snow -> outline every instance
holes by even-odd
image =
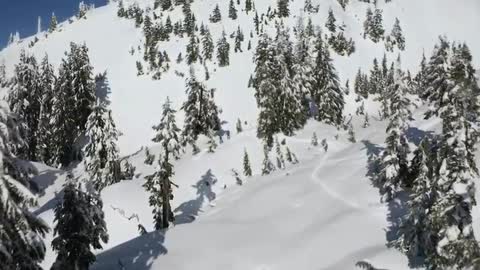
[[[148,75],[137,77],[136,62],[143,57],[137,48],[143,38],[141,30],[134,27],[134,21],[116,17],[116,3],[88,11],[85,19],[59,23],[59,30],[45,37],[45,32],[38,34],[39,41],[31,49],[27,46],[34,37],[26,38],[0,51],[0,63],[5,61],[8,77],[12,75],[22,47],[40,58],[47,52],[54,67],[58,67],[70,42],[86,42],[95,74],[107,71],[110,106],[117,125],[124,135],[120,137],[119,148],[136,168],[136,178],[107,187],[101,192],[110,240],[99,252],[94,269],[167,269],[171,270],[196,269],[252,269],[256,270],[285,269],[356,269],[356,261],[365,260],[382,269],[408,269],[407,258],[395,250],[386,248],[387,237],[396,224],[393,218],[399,210],[380,202],[380,197],[369,176],[369,157],[381,155],[386,123],[377,119],[379,104],[371,99],[365,100],[365,110],[370,117],[370,127],[363,129],[364,116],[354,116],[358,105],[354,93],[346,96],[345,116],[351,114],[357,143],[348,142],[348,132],[312,121],[294,137],[286,138],[287,144],[300,160],[298,164],[286,164],[285,170],[277,170],[266,176],[261,176],[261,166],[264,155],[262,144],[256,137],[256,120],[258,113],[253,89],[246,87],[254,67],[252,62],[256,39],[252,40],[252,50],[245,49],[253,26],[253,11],[247,15],[239,9],[237,21],[227,19],[228,1],[212,0],[196,0],[192,6],[198,23],[206,22],[215,5],[219,2],[223,22],[209,25],[215,43],[224,28],[228,35],[241,26],[245,36],[244,53],[233,53],[233,39],[229,67],[220,68],[210,62],[209,67],[211,78],[206,85],[217,89],[215,100],[222,109],[221,118],[232,135],[212,153],[207,152],[206,138],[200,138],[201,153],[193,156],[189,150],[175,163],[174,181],[180,187],[174,191],[173,205],[177,219],[175,226],[165,232],[153,232],[153,219],[143,185],[145,176],[153,172],[154,166],[144,165],[145,155],[142,146],[148,146],[155,156],[161,148],[150,141],[155,134],[151,127],[159,122],[163,104],[168,96],[172,102],[172,107],[178,111],[186,96],[184,79],[175,75],[175,70],[188,74],[188,66],[173,63],[180,51],[184,55],[188,39],[175,37],[161,44],[161,50],[167,50],[173,66],[159,81],[153,81]],[[444,33],[451,40],[466,41],[472,52],[474,65],[480,68],[480,38],[475,34],[480,23],[480,2],[476,0],[394,0],[388,4],[378,1],[383,11],[386,34],[390,32],[397,16],[406,37],[406,50],[402,53],[402,67],[416,73],[423,52],[429,56],[438,36]],[[356,41],[356,52],[348,58],[331,53],[343,85],[348,78],[352,82],[360,66],[364,72],[370,68],[374,57],[382,58],[385,46],[362,39],[362,26],[368,4],[352,0],[344,12],[336,0],[316,0],[313,4],[320,4],[320,13],[311,15],[314,24],[324,25],[329,7],[333,9],[338,23],[346,23],[345,36]],[[39,207],[34,212],[53,227],[53,212],[66,177],[66,172],[38,164],[33,164],[40,174],[34,179],[42,191],[39,195]],[[415,120],[409,129],[408,136],[412,143],[429,132],[439,132],[439,119],[423,120],[424,107],[420,107],[413,112]],[[249,178],[242,177],[244,184],[237,187],[231,168],[241,172],[245,147],[248,152],[254,175]],[[293,15],[287,21],[287,26],[294,27],[304,0],[295,0],[289,4]],[[328,142],[328,151],[310,145],[313,132]],[[255,4],[260,14],[277,1],[271,0],[256,0]],[[57,255],[49,248],[43,266],[48,270]],[[247,123],[240,134],[233,134],[238,117]],[[475,231],[480,229],[480,213],[474,208]],[[83,162],[73,168],[76,176],[84,175]],[[138,224],[145,227],[149,233],[139,237]],[[178,7],[171,15],[174,23],[181,12]],[[184,117],[179,110],[176,123],[181,127]],[[399,52],[387,53],[389,62],[395,59]],[[138,0],[140,6],[151,4],[151,0]],[[53,238],[51,233],[46,236],[47,247]],[[129,52],[132,47],[136,50],[132,57]],[[0,96],[5,96],[6,91],[0,91]]]

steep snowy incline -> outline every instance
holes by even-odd
[[[87,19],[61,24],[61,31],[40,38],[33,48],[26,48],[33,36],[0,51],[0,62],[5,61],[9,77],[23,47],[40,58],[47,52],[52,63],[57,67],[70,42],[86,42],[96,74],[107,71],[111,105],[116,123],[124,135],[119,139],[122,154],[136,153],[128,158],[138,168],[134,180],[121,182],[105,189],[102,194],[110,240],[99,253],[98,261],[93,268],[98,270],[125,269],[145,270],[170,269],[251,269],[260,270],[283,269],[354,269],[358,260],[369,259],[380,269],[408,269],[407,259],[397,251],[386,248],[385,244],[398,224],[395,218],[402,210],[402,201],[396,201],[389,205],[381,204],[378,192],[369,179],[369,156],[378,154],[382,148],[386,123],[371,118],[371,127],[362,129],[363,118],[353,118],[358,143],[347,142],[346,132],[312,121],[294,137],[286,138],[287,144],[298,156],[300,163],[266,177],[259,176],[263,156],[261,143],[256,137],[257,110],[253,89],[247,87],[248,79],[253,70],[253,50],[232,54],[230,67],[220,68],[210,63],[211,77],[207,84],[218,89],[214,98],[222,109],[221,119],[225,121],[224,128],[232,131],[232,138],[219,146],[214,154],[207,153],[202,142],[203,152],[195,156],[188,153],[175,163],[174,182],[180,186],[174,190],[173,204],[177,217],[176,226],[164,233],[152,232],[139,237],[138,225],[143,225],[149,232],[153,229],[151,209],[148,205],[148,195],[142,186],[145,178],[154,169],[143,163],[145,156],[140,146],[151,145],[152,125],[158,122],[162,104],[168,95],[177,110],[185,99],[183,78],[175,75],[175,71],[187,72],[188,66],[172,62],[172,68],[157,82],[146,75],[138,77],[135,62],[143,57],[137,46],[142,46],[144,36],[132,21],[116,17],[116,5],[112,4],[88,12]],[[379,3],[384,10],[385,27],[388,34],[396,16],[400,19],[407,43],[406,51],[401,53],[404,68],[416,72],[423,51],[429,55],[440,34],[445,34],[452,40],[466,41],[471,48],[475,66],[480,66],[480,37],[475,34],[480,23],[480,2],[473,0],[393,0],[390,4]],[[363,39],[361,32],[367,4],[353,0],[344,12],[335,0],[314,1],[320,4],[320,13],[311,15],[314,24],[324,25],[328,8],[332,7],[339,23],[346,22],[346,36],[356,41],[356,52],[349,57],[333,55],[342,82],[353,79],[358,67],[368,71],[374,57],[382,58],[385,46]],[[35,179],[44,190],[39,199],[40,206],[35,212],[53,227],[53,208],[58,201],[66,173],[62,171],[35,164],[41,175]],[[239,13],[239,20],[233,21],[227,18],[228,1],[212,0],[196,0],[192,6],[199,23],[206,22],[215,4],[219,3],[224,17],[221,24],[210,26],[215,42],[224,29],[230,34],[240,25],[246,37],[253,28],[253,14]],[[231,169],[241,170],[244,149],[248,150],[255,175],[242,186],[236,186]],[[421,121],[421,110],[417,112],[409,137],[414,142],[427,131],[438,130],[438,122]],[[174,60],[179,52],[185,53],[186,40],[175,37],[160,45]],[[300,15],[304,0],[291,1],[292,15],[286,23],[292,27]],[[310,146],[310,138],[315,130],[320,140],[326,138],[330,146],[328,152]],[[357,106],[352,93],[346,99],[345,115],[354,114]],[[237,117],[248,122],[243,133],[236,135],[233,131]],[[276,5],[274,0],[256,0],[259,13],[265,12],[269,5]],[[377,115],[379,105],[368,99],[366,109],[372,117]],[[57,255],[49,248],[43,267],[49,268]],[[83,176],[83,163],[74,169],[76,175]],[[152,5],[152,0],[138,0],[141,5]],[[176,7],[171,16],[180,16],[181,10]],[[397,56],[396,52],[388,54],[390,62]],[[50,233],[45,241],[49,247],[52,237]],[[156,155],[159,149],[154,145],[151,150]],[[180,111],[177,118],[182,123],[183,115]],[[136,50],[133,56],[128,52],[132,47]],[[475,209],[475,217],[480,217],[479,210]],[[252,48],[257,43],[253,37]]]
[[[43,57],[47,53],[52,63],[57,67],[70,42],[85,42],[89,48],[89,52],[95,73],[108,72],[108,80],[111,91],[110,96],[114,118],[124,135],[120,139],[120,146],[122,153],[129,154],[138,150],[140,146],[150,144],[151,131],[150,127],[158,121],[162,104],[168,95],[177,109],[184,100],[184,78],[178,77],[174,71],[187,72],[189,68],[183,64],[177,64],[173,61],[180,52],[185,53],[186,38],[173,37],[170,41],[161,43],[159,49],[167,51],[171,59],[172,68],[158,81],[151,80],[150,76],[136,76],[136,61],[142,59],[142,52],[138,51],[138,46],[143,47],[143,35],[140,28],[135,28],[133,20],[122,19],[116,16],[116,2],[111,4],[88,12],[86,20],[62,23],[60,27],[61,31],[50,34],[46,38],[40,33],[39,40],[32,49],[27,46],[34,37],[28,38],[17,44],[13,44],[0,52],[0,62],[5,61],[8,76],[12,75],[13,69],[22,48],[33,53],[38,57]],[[384,11],[384,25],[388,34],[396,17],[400,19],[406,39],[406,51],[401,53],[404,68],[416,71],[424,50],[428,57],[440,34],[446,34],[450,40],[466,41],[471,48],[475,65],[480,66],[480,37],[471,33],[476,33],[476,26],[480,25],[480,3],[475,0],[463,0],[454,2],[450,0],[402,0],[379,4]],[[208,86],[218,88],[215,99],[223,110],[222,119],[226,121],[224,128],[231,129],[238,117],[253,123],[258,115],[252,89],[247,87],[248,79],[254,68],[252,62],[253,50],[248,51],[244,49],[244,53],[231,53],[231,66],[220,69],[214,65],[209,66],[211,77]],[[374,44],[372,41],[363,39],[363,22],[368,4],[353,0],[344,12],[335,0],[314,1],[314,4],[320,4],[320,13],[303,16],[312,18],[313,23],[324,27],[329,6],[333,8],[338,24],[345,21],[347,38],[352,37],[356,44],[356,52],[349,57],[333,54],[340,77],[344,82],[348,79],[352,81],[359,67],[368,70],[374,57],[381,58],[385,49],[383,43]],[[199,25],[202,21],[206,24],[215,4],[219,3],[224,18],[221,23],[209,25],[215,42],[220,36],[223,29],[230,34],[240,26],[248,41],[250,31],[254,30],[253,19],[254,13],[239,12],[239,18],[235,20],[227,19],[228,1],[198,0],[191,4]],[[287,25],[294,26],[303,8],[304,0],[295,0],[290,5],[292,14],[287,20]],[[275,0],[257,1],[256,6],[259,14],[266,12],[269,6],[275,7]],[[181,16],[181,10],[178,6],[171,14],[174,21]],[[152,6],[152,0],[139,0],[140,6]],[[390,61],[396,58],[398,51],[388,54]],[[252,48],[256,47],[256,36],[252,40]],[[133,56],[128,53],[132,47],[136,50]],[[181,124],[183,117],[180,111],[178,118]],[[127,0],[125,6],[135,1]]]

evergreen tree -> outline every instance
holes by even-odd
[[[368,113],[365,113],[364,119],[363,128],[366,128],[370,126],[369,116]]]
[[[182,108],[185,112],[183,135],[187,142],[191,143],[195,142],[199,134],[209,135],[208,134],[209,129],[220,130],[220,120],[218,116],[218,109],[214,101],[213,97],[215,89],[207,89],[206,85],[198,81],[192,66],[190,73],[190,78],[187,79],[186,85],[187,101],[182,106]]]
[[[88,48],[84,45],[71,44],[70,52],[66,55],[68,59],[63,59],[59,69],[59,75],[55,85],[55,97],[53,101],[53,114],[52,125],[54,126],[53,135],[55,142],[54,152],[55,160],[54,164],[59,164],[66,166],[73,160],[77,159],[78,154],[75,143],[77,139],[85,129],[85,125],[95,103],[95,83],[92,77],[92,71],[93,67],[90,64],[88,56]]]
[[[256,66],[254,80],[255,94],[260,112],[258,120],[258,135],[264,138],[268,146],[273,146],[273,134],[280,131],[288,135],[292,135],[295,130],[303,126],[305,122],[305,117],[301,100],[301,95],[298,88],[294,84],[290,74],[287,63],[287,59],[291,57],[291,44],[285,31],[277,27],[277,37],[274,43],[271,38],[264,34],[258,44],[255,56],[255,60]]]
[[[400,22],[398,18],[396,18],[395,21],[395,23],[392,30],[391,35],[393,38],[398,48],[403,51],[405,48],[405,38],[403,35],[402,30],[400,24]]]
[[[218,4],[217,4],[214,9],[212,14],[209,19],[211,23],[216,23],[221,21],[221,14]]]
[[[233,20],[236,20],[238,16],[237,15],[237,9],[235,7],[235,2],[234,4],[233,0],[230,0],[229,7],[229,15],[228,17]]]
[[[51,123],[54,94],[54,87],[56,79],[53,67],[49,62],[47,54],[44,56],[40,68],[40,88],[43,89],[41,104],[41,109],[38,130],[38,137],[37,154],[40,160],[44,161],[47,164],[52,164],[53,155],[52,150],[54,148],[53,133],[54,128]]]
[[[40,263],[45,257],[46,248],[42,239],[49,230],[48,226],[38,217],[30,212],[29,208],[36,206],[36,200],[34,195],[30,192],[27,180],[19,169],[19,165],[17,160],[13,153],[18,148],[22,147],[23,141],[20,134],[16,119],[10,115],[10,112],[2,106],[0,109],[0,122],[2,127],[0,131],[0,215],[1,219],[0,234],[0,260],[2,269],[28,269],[41,270]]]
[[[208,28],[205,31],[205,33],[202,38],[202,50],[203,58],[205,61],[208,60],[212,60],[214,49],[214,45],[211,34]]]
[[[80,1],[79,6],[79,10],[77,16],[79,19],[86,18],[86,14],[88,10],[87,5],[82,1]]]
[[[190,37],[190,41],[186,49],[186,56],[187,64],[191,64],[197,62],[198,59],[200,55],[198,41],[197,37],[193,34]]]
[[[266,144],[264,147],[264,159],[262,163],[262,175],[267,175],[274,171],[275,171],[275,167],[271,161],[269,155],[270,150],[268,146]]]
[[[338,125],[342,124],[344,103],[343,92],[339,84],[339,79],[331,58],[328,48],[324,43],[321,36],[321,32],[318,32],[314,51],[315,59],[313,72],[315,80],[311,96],[318,109],[316,119],[320,121],[324,121],[329,124]]]
[[[336,31],[336,20],[334,16],[333,10],[330,8],[328,12],[328,16],[327,21],[325,25],[325,26],[330,32],[335,33]]]
[[[384,90],[384,78],[382,74],[382,71],[379,66],[378,61],[375,57],[373,63],[373,68],[370,73],[369,85],[371,95],[372,94],[380,94],[385,91]]]
[[[50,33],[54,32],[57,28],[58,23],[57,20],[57,19],[54,13],[52,13],[51,19],[49,27],[49,31]]]
[[[159,125],[153,126],[153,130],[156,131],[156,135],[152,140],[153,142],[160,143],[163,149],[167,149],[170,155],[175,159],[179,159],[180,155],[181,147],[179,136],[180,129],[177,127],[175,117],[176,111],[171,107],[171,103],[168,96],[165,103],[163,106],[163,110],[161,119]]]
[[[278,13],[279,17],[289,17],[290,13],[289,6],[289,1],[291,0],[277,0],[277,5]]]
[[[408,128],[408,122],[411,117],[410,107],[411,105],[408,96],[408,87],[405,80],[405,76],[400,67],[400,60],[398,60],[395,75],[395,83],[387,90],[391,100],[390,108],[391,112],[390,119],[387,129],[386,148],[382,156],[382,170],[380,178],[381,189],[385,199],[391,200],[400,187],[410,187],[412,183],[408,183],[408,162],[407,158],[409,151],[408,141],[406,137],[406,133]]]
[[[172,6],[172,1],[170,0],[161,0],[161,6],[162,10],[167,10],[171,8]]]
[[[119,0],[118,4],[117,15],[119,17],[126,17],[126,12],[124,7],[123,0]]]
[[[228,42],[227,37],[225,31],[222,32],[222,37],[218,40],[217,45],[217,55],[218,65],[221,67],[228,66],[230,62],[229,61],[230,44]]]
[[[86,126],[86,135],[89,140],[85,148],[85,167],[96,190],[100,191],[107,186],[111,185],[120,181],[116,172],[119,156],[119,151],[117,145],[119,134],[117,130],[110,111],[103,102],[97,102],[97,103],[88,119]]]
[[[254,22],[255,28],[257,35],[261,32],[259,30],[260,26],[260,21],[259,16],[257,10],[254,17]]]
[[[427,100],[431,105],[426,114],[426,118],[429,118],[434,115],[438,116],[440,110],[446,106],[450,101],[445,100],[444,97],[451,87],[448,76],[447,67],[449,65],[450,43],[444,38],[440,36],[439,43],[435,47],[426,68],[425,75],[425,83],[426,89],[422,94],[422,98]]]
[[[252,0],[245,0],[245,10],[247,14],[252,10]]]
[[[52,241],[52,249],[58,253],[57,258],[51,269],[53,270],[74,269],[89,269],[89,266],[96,261],[95,255],[90,249],[102,249],[101,242],[108,243],[108,236],[102,208],[103,204],[99,194],[86,192],[83,186],[73,181],[73,176],[70,174],[64,187],[63,201],[54,208],[56,224],[54,230],[55,237]]]
[[[354,125],[350,122],[348,125],[348,140],[353,143],[357,142],[356,141],[355,134],[353,126]]]
[[[248,154],[246,149],[244,150],[243,165],[243,171],[245,176],[247,177],[251,177],[252,175],[252,171],[250,163]]]
[[[159,125],[153,127],[157,134],[152,141],[160,143],[162,147],[162,152],[159,157],[159,163],[155,173],[146,177],[147,180],[144,186],[151,194],[148,201],[153,208],[155,227],[158,230],[168,228],[170,223],[174,221],[174,217],[170,202],[173,198],[172,187],[173,183],[171,179],[174,175],[173,166],[170,161],[170,157],[178,158],[180,147],[180,143],[178,134],[179,130],[175,123],[175,110],[172,109],[168,97],[163,107],[163,111],[161,120]]]
[[[479,119],[478,92],[479,88],[471,62],[472,57],[467,46],[464,44],[452,46],[451,58],[447,67],[448,89],[442,97],[444,106],[440,110],[440,116],[442,120],[442,139],[439,152],[439,165],[438,178],[435,183],[439,195],[433,206],[431,215],[432,219],[432,225],[437,233],[436,252],[429,260],[430,264],[443,269],[449,268],[464,269],[471,268],[479,256],[479,247],[474,235],[472,224],[472,208],[476,204],[474,179],[478,178],[478,170],[474,159],[475,145],[478,136],[475,127]]]
[[[20,55],[20,62],[16,65],[15,70],[14,85],[8,97],[8,101],[11,111],[23,121],[21,127],[26,143],[25,148],[18,152],[21,158],[23,158],[34,161],[38,161],[37,153],[38,147],[39,123],[43,93],[43,89],[40,84],[40,75],[37,63],[35,57],[26,55],[25,51],[22,51]]]
[[[337,0],[344,10],[345,10],[347,5],[348,5],[349,1],[350,0]]]
[[[155,160],[155,156],[152,154],[151,153],[149,148],[147,146],[145,149],[145,158],[144,163],[148,165],[152,165]]]

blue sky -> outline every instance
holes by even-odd
[[[0,48],[4,48],[11,32],[19,31],[22,38],[36,33],[37,27],[37,19],[40,15],[42,19],[42,28],[44,29],[48,26],[52,12],[54,12],[59,22],[63,21],[76,13],[80,0],[2,0],[0,11]],[[84,3],[95,3],[96,6],[100,6],[105,4],[108,0],[85,0]]]

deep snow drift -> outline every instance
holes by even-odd
[[[354,269],[357,261],[365,259],[371,261],[377,268],[408,269],[407,257],[385,245],[398,222],[395,218],[403,209],[402,200],[382,205],[378,192],[369,179],[369,156],[378,154],[383,146],[386,123],[376,120],[378,105],[370,99],[366,104],[366,111],[372,116],[370,128],[362,129],[363,117],[353,117],[357,143],[349,142],[345,131],[312,121],[294,137],[286,138],[287,144],[299,158],[300,164],[293,164],[266,177],[260,176],[260,167],[263,156],[261,142],[256,137],[257,111],[253,88],[247,88],[248,79],[254,68],[252,60],[254,50],[231,54],[230,67],[220,68],[212,65],[209,86],[217,88],[215,100],[222,109],[223,128],[232,132],[232,137],[219,146],[214,154],[207,153],[203,144],[201,154],[193,156],[188,151],[175,165],[175,182],[180,187],[174,190],[173,204],[177,218],[176,225],[166,232],[153,232],[153,221],[147,193],[142,186],[144,179],[154,169],[143,163],[145,156],[139,147],[148,145],[155,154],[160,150],[150,142],[153,133],[151,126],[158,122],[165,99],[168,95],[177,110],[185,99],[184,79],[177,76],[174,71],[187,72],[188,66],[172,62],[171,70],[156,82],[146,75],[138,77],[135,62],[143,57],[140,52],[130,55],[129,50],[142,44],[143,35],[132,20],[117,18],[116,3],[88,12],[87,19],[59,25],[61,30],[45,38],[42,33],[33,49],[27,46],[33,36],[0,51],[0,62],[4,60],[10,77],[23,47],[40,58],[46,53],[57,68],[70,42],[86,42],[95,73],[107,71],[110,104],[117,126],[124,134],[120,139],[120,148],[137,169],[135,179],[110,186],[103,191],[104,208],[110,240],[98,254],[94,269],[253,269],[258,270],[281,269]],[[477,34],[480,21],[480,3],[475,0],[393,0],[390,4],[379,3],[384,11],[384,25],[388,34],[396,17],[400,19],[406,39],[406,50],[401,52],[403,68],[416,73],[423,52],[429,56],[440,34],[446,34],[450,40],[466,41],[471,49],[476,67],[480,67],[480,38]],[[348,58],[333,54],[337,70],[342,81],[352,81],[359,67],[368,71],[374,57],[382,58],[385,46],[362,39],[361,31],[367,4],[353,0],[344,12],[335,0],[319,0],[320,13],[311,15],[314,24],[324,25],[329,6],[334,10],[337,20],[346,24],[346,35],[356,41],[356,52]],[[43,189],[39,196],[39,207],[35,212],[53,227],[53,210],[65,179],[65,172],[36,163],[40,173],[36,180]],[[239,12],[239,17],[235,22],[224,16],[221,24],[209,26],[216,41],[224,28],[230,34],[240,25],[247,36],[253,28],[253,13]],[[427,134],[438,130],[439,122],[422,120],[422,107],[414,113],[415,119],[409,132],[409,139],[413,145]],[[215,4],[219,3],[223,15],[227,15],[228,1],[210,0],[196,0],[192,6],[198,22],[206,22]],[[241,170],[244,149],[248,150],[254,174],[242,187],[236,185],[230,169]],[[160,45],[173,59],[184,50],[187,40],[176,37]],[[292,13],[287,24],[293,27],[303,7],[303,0],[296,0],[290,3]],[[314,130],[321,141],[325,137],[329,145],[328,153],[309,144]],[[358,106],[352,93],[346,99],[345,115],[353,114]],[[275,0],[258,0],[254,2],[260,14],[275,4]],[[237,117],[248,122],[243,133],[233,134]],[[54,262],[56,255],[50,248],[43,266],[47,269]],[[138,224],[143,225],[150,233],[139,237]],[[83,175],[83,163],[74,168],[76,175]],[[151,5],[153,1],[140,0],[140,5]],[[396,57],[396,52],[387,54],[390,61]],[[178,6],[171,16],[182,13]],[[176,118],[182,123],[183,116],[181,111]],[[51,234],[45,238],[48,246],[52,238]],[[479,216],[477,207],[474,214],[477,222]],[[252,39],[253,49],[257,42]]]

